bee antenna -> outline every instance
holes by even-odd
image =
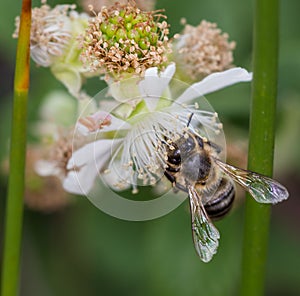
[[[194,114],[195,113],[191,113],[189,116],[187,124],[187,126],[188,128],[190,124],[193,116]]]

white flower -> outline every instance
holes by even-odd
[[[54,76],[65,85],[71,94],[80,99],[80,91],[82,83],[82,76],[88,74],[79,58],[81,51],[80,45],[78,39],[79,34],[83,33],[88,24],[88,15],[84,13],[79,13],[75,11],[76,6],[67,4],[63,5],[57,5],[53,8],[43,3],[41,7],[36,7],[32,9],[32,17],[30,43],[30,48],[31,58],[39,65],[43,67],[50,67]],[[20,21],[20,17],[16,17],[16,29],[13,35],[14,38],[18,38]]]
[[[117,191],[132,187],[135,193],[138,185],[150,185],[156,183],[163,175],[165,166],[166,148],[170,143],[167,139],[175,139],[184,135],[187,129],[198,133],[205,137],[218,141],[223,141],[222,126],[219,122],[216,114],[208,105],[204,99],[200,99],[195,103],[191,102],[204,95],[230,85],[240,82],[252,80],[252,74],[241,68],[234,68],[223,72],[211,74],[201,81],[186,88],[185,84],[170,82],[175,71],[175,64],[170,64],[164,72],[158,73],[157,68],[151,68],[146,71],[144,79],[138,83],[140,94],[139,103],[136,108],[127,113],[124,121],[115,116],[126,104],[130,106],[130,100],[124,100],[120,107],[116,107],[112,110],[106,110],[84,119],[79,120],[77,127],[82,132],[94,135],[95,141],[74,152],[67,165],[68,173],[64,182],[64,188],[70,192],[80,194],[87,194],[91,191],[96,177],[101,176],[107,184]]]
[[[75,6],[67,5],[58,5],[52,9],[49,5],[43,4],[40,8],[36,7],[32,9],[32,18],[30,42],[30,50],[32,59],[39,65],[46,67],[50,66],[54,61],[54,60],[63,55],[66,48],[72,36],[72,27],[70,18],[68,16],[69,11],[73,10]],[[18,38],[20,21],[20,17],[16,17],[16,29],[13,35],[14,38]]]

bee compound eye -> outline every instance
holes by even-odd
[[[195,143],[194,139],[190,136],[189,136],[180,147],[184,152],[184,153],[188,153],[192,151],[195,147]]]
[[[172,151],[169,151],[168,156],[168,161],[170,164],[179,165],[181,162],[180,150],[178,148]]]

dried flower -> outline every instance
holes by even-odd
[[[72,197],[64,190],[60,181],[56,176],[50,176],[42,177],[37,174],[35,170],[35,165],[37,161],[42,157],[43,151],[40,146],[34,147],[30,146],[27,151],[26,166],[26,177],[25,202],[28,207],[34,210],[45,212],[51,212],[59,210],[69,205],[72,201]]]
[[[211,23],[203,20],[197,27],[186,25],[182,34],[175,35],[174,53],[174,57],[178,64],[183,75],[188,77],[192,80],[197,80],[202,79],[211,73],[223,71],[232,67],[233,57],[232,51],[235,47],[235,42],[228,42],[228,33],[222,33],[215,23]]]
[[[51,91],[44,99],[39,111],[39,119],[35,124],[31,126],[31,130],[40,143],[39,144],[40,151],[38,160],[36,158],[35,169],[38,175],[45,177],[52,176],[63,181],[68,173],[67,164],[74,150],[79,149],[90,140],[86,137],[76,137],[73,132],[78,112],[82,116],[87,116],[88,114],[96,112],[96,103],[88,96],[84,99],[77,102],[67,93],[64,91]],[[109,121],[102,123],[108,125]],[[87,121],[90,125],[93,123]]]
[[[100,71],[103,73],[108,73],[117,78],[122,74],[130,73],[139,75],[144,73],[147,68],[156,66],[162,68],[168,59],[166,55],[170,50],[167,36],[169,32],[168,25],[164,19],[166,18],[160,11],[148,12],[142,11],[135,6],[133,2],[126,5],[117,3],[109,8],[102,7],[100,12],[91,19],[88,27],[82,41],[83,50],[82,59],[87,68],[91,71]]]
[[[44,151],[44,156],[36,164],[36,170],[40,176],[47,176],[54,175],[63,180],[68,173],[67,164],[72,155],[73,150],[81,146],[73,138],[73,131],[66,129],[67,130],[60,129],[57,133],[52,139],[47,138],[48,142],[44,143],[46,147]]]
[[[26,160],[25,177],[25,188],[24,201],[27,207],[33,210],[44,212],[48,213],[60,210],[66,207],[73,201],[71,196],[65,191],[59,178],[53,175],[49,176],[41,176],[35,171],[36,162],[42,158],[45,152],[42,146],[34,144],[36,145],[28,145],[27,150]],[[8,159],[5,159],[0,168],[3,173],[7,175],[9,174],[9,163]]]

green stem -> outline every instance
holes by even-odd
[[[22,6],[21,18],[17,51],[14,86],[14,98],[11,136],[10,155],[10,170],[6,208],[4,250],[2,272],[2,277],[1,296],[14,296],[18,294],[19,272],[23,211],[24,179],[26,147],[27,102],[29,83],[29,55],[31,12],[31,0],[24,0]]]
[[[271,176],[273,168],[273,158],[276,104],[277,84],[278,48],[278,29],[279,23],[278,0],[256,0],[255,5],[254,28],[254,68],[250,128],[250,136],[248,166],[249,170],[255,171],[263,174]],[[246,296],[257,296],[264,295],[265,267],[267,258],[268,238],[271,209],[269,205],[259,204],[254,201],[250,196],[247,196],[245,215],[243,258],[242,265],[242,276],[241,295]]]

